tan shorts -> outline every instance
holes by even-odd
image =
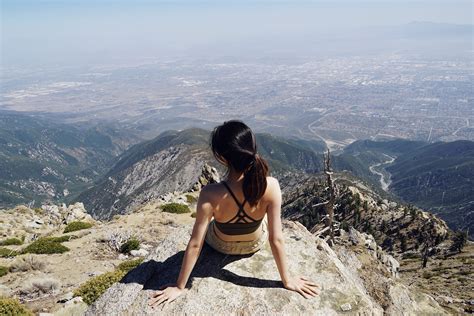
[[[217,251],[225,254],[234,255],[242,255],[255,253],[263,247],[267,239],[268,239],[267,216],[265,216],[261,224],[262,229],[262,233],[260,237],[256,240],[252,241],[224,241],[218,237],[215,231],[215,222],[213,219],[210,223],[206,235],[205,240],[207,244]]]

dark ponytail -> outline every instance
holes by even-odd
[[[255,205],[265,192],[267,185],[266,178],[269,170],[267,162],[257,154],[256,154],[253,161],[248,169],[246,170],[244,175],[243,190],[244,195],[250,205]]]
[[[222,163],[227,162],[229,167],[234,168],[237,172],[244,172],[243,191],[246,201],[252,206],[256,205],[265,192],[267,185],[267,177],[269,170],[268,164],[261,156],[257,154],[257,146],[255,136],[249,127],[241,121],[235,120],[227,121],[214,129],[211,135],[211,148],[216,159]]]

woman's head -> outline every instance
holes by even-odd
[[[216,159],[222,163],[238,172],[244,172],[243,194],[250,205],[255,205],[265,192],[267,184],[266,178],[268,174],[268,166],[265,160],[257,154],[257,146],[255,136],[249,127],[241,121],[235,120],[227,121],[214,129],[211,135],[211,148]]]

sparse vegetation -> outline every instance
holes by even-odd
[[[187,194],[186,197],[187,202],[191,204],[196,202],[197,201],[196,197],[190,194]]]
[[[169,203],[161,206],[163,212],[165,212],[177,214],[189,213],[191,212],[188,206],[183,204],[175,203]]]
[[[60,243],[69,241],[73,239],[77,239],[78,237],[74,235],[62,235],[64,236],[54,237],[47,237],[43,238],[49,241]]]
[[[9,268],[5,266],[0,266],[0,277],[1,277],[7,274],[9,270]]]
[[[129,239],[134,238],[134,234],[131,231],[127,230],[126,231],[120,230],[115,230],[117,231],[112,231],[105,239],[105,240],[109,246],[111,248],[114,250],[119,252],[123,244],[129,240]]]
[[[459,253],[460,253],[466,244],[467,242],[467,232],[457,231],[453,237],[452,240],[451,250],[455,251]]]
[[[193,218],[196,218],[197,214],[196,212],[193,212],[193,214],[192,212],[190,216]]]
[[[143,262],[143,258],[138,258],[140,259],[136,259],[125,261],[119,264],[118,269],[123,271],[128,272],[133,269],[135,268]]]
[[[400,238],[400,246],[401,252],[406,252],[407,248],[407,240],[406,235],[402,235]]]
[[[80,221],[74,221],[70,223],[69,223],[64,230],[64,233],[67,233],[76,231],[91,228],[93,225],[91,223]]]
[[[124,277],[127,272],[118,268],[117,270],[110,272],[105,273],[89,280],[80,286],[79,288],[74,291],[74,296],[81,296],[84,302],[89,305],[96,301],[98,297],[104,293],[110,286],[119,281]]]
[[[40,238],[32,243],[22,250],[22,253],[46,254],[65,253],[63,252],[69,251],[69,248],[53,240],[46,238]]]
[[[35,208],[33,209],[35,213],[35,214],[40,216],[43,215],[44,215],[44,210],[41,208]]]
[[[44,278],[38,278],[30,280],[29,284],[28,284],[23,288],[20,291],[21,294],[26,295],[44,294],[49,293],[55,293],[60,287],[60,283],[58,280],[48,277]]]
[[[140,247],[140,242],[137,238],[133,237],[131,238],[121,245],[120,250],[121,253],[130,253],[130,251],[134,250],[138,250]]]
[[[22,245],[23,243],[24,242],[20,239],[16,238],[8,238],[8,239],[1,241],[0,242],[0,246],[17,245]]]
[[[16,299],[3,297],[0,297],[0,315],[11,316],[33,316],[34,314],[23,305]]]
[[[432,273],[428,271],[424,271],[422,275],[422,277],[426,279],[430,279],[433,275]]]
[[[349,224],[345,221],[344,220],[341,224],[341,229],[346,230],[344,231],[349,231]]]
[[[32,255],[27,255],[29,256],[23,256],[19,258],[18,258],[11,264],[10,269],[11,272],[27,271],[36,270],[43,270],[45,266],[45,264],[41,259],[37,257]]]
[[[2,247],[0,247],[0,257],[5,258],[17,256],[19,253],[16,251],[8,248]]]
[[[109,287],[115,283],[120,281],[128,272],[136,267],[143,262],[142,258],[121,262],[115,271],[108,272],[93,278],[82,284],[79,288],[74,291],[74,296],[80,296],[84,299],[82,300],[89,305],[96,301],[98,297],[104,293]]]

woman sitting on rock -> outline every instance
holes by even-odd
[[[257,149],[255,136],[249,127],[242,122],[233,120],[226,122],[213,130],[211,141],[211,148],[216,159],[228,168],[225,180],[217,183],[206,185],[200,193],[197,205],[196,219],[190,240],[186,249],[182,265],[176,285],[162,290],[153,292],[149,300],[149,305],[153,307],[173,301],[185,291],[185,286],[202,249],[204,241],[215,250],[225,254],[234,255],[241,255],[254,253],[261,249],[268,238],[284,287],[299,293],[306,298],[317,295],[317,285],[302,277],[290,277],[287,266],[283,239],[281,217],[281,193],[278,181],[274,178],[268,176],[268,166],[265,160],[257,154]]]

